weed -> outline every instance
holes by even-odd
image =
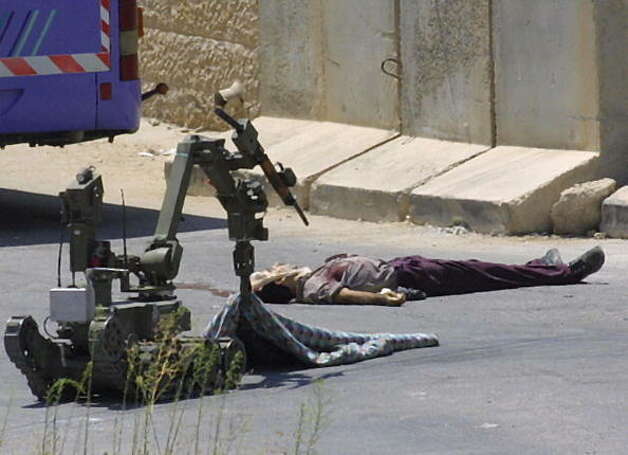
[[[297,424],[293,435],[294,441],[294,445],[292,453],[295,455],[313,455],[316,453],[315,448],[321,436],[321,434],[329,424],[329,416],[328,407],[330,403],[330,398],[326,395],[322,380],[314,381],[312,392],[312,396],[300,405],[298,415]]]
[[[234,357],[229,364],[225,377],[225,388],[228,390],[235,389],[239,384],[242,378],[242,373],[245,368],[245,360],[244,356],[241,352],[237,352]]]
[[[241,352],[236,352],[228,364],[227,371],[221,374],[221,349],[216,343],[189,343],[177,336],[176,323],[167,320],[161,327],[154,344],[137,343],[128,350],[126,358],[127,372],[122,401],[122,411],[126,412],[128,399],[136,402],[143,408],[139,414],[134,412],[130,422],[122,415],[113,421],[111,453],[91,448],[94,429],[91,419],[93,365],[88,363],[80,382],[63,379],[56,382],[48,392],[44,433],[36,452],[40,455],[58,455],[69,453],[88,455],[120,455],[128,453],[132,455],[172,455],[183,453],[198,455],[225,455],[241,453],[241,447],[248,431],[248,423],[241,415],[229,416],[225,390],[234,388],[239,384],[245,365],[245,358]],[[314,455],[316,446],[327,423],[327,404],[321,383],[315,382],[311,396],[299,407],[298,418],[293,436],[293,450],[284,452],[296,455]],[[58,415],[62,399],[67,400],[70,390],[75,393],[74,401],[85,407],[85,414],[76,421],[81,429],[75,433],[74,451],[65,450],[65,439],[70,432],[70,421],[64,434],[60,431]],[[168,413],[166,431],[160,432],[156,419],[165,418],[156,412],[157,403],[166,399],[172,403]],[[185,400],[191,397],[198,397],[194,415],[187,419]],[[1,446],[8,417],[7,413],[0,435]],[[204,394],[212,390],[217,396],[210,400]],[[210,403],[217,404],[211,413]],[[191,420],[191,426],[184,423]]]
[[[55,455],[63,453],[64,440],[60,441],[57,422],[59,406],[60,401],[66,397],[74,389],[76,396],[83,390],[83,386],[79,382],[66,378],[62,378],[54,383],[50,388],[47,393],[44,431],[42,439],[41,450],[42,455]]]
[[[2,425],[0,429],[0,448],[1,450],[4,443],[4,442],[9,416],[13,401],[13,394],[10,395],[9,403],[3,421]]]

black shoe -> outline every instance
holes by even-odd
[[[417,289],[407,288],[399,286],[396,291],[396,292],[405,294],[406,298],[406,301],[414,301],[423,300],[427,298],[427,296],[425,292],[421,290]]]
[[[600,270],[605,261],[605,255],[601,247],[597,246],[589,250],[579,257],[569,263],[569,267],[572,273],[581,280],[590,275]]]
[[[539,259],[544,265],[553,266],[559,265],[563,265],[564,263],[559,252],[556,248],[551,248],[553,249],[548,250],[544,256]]]

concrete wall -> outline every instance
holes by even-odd
[[[397,42],[394,1],[368,0],[325,0],[323,4],[324,66],[326,113],[326,120],[388,129],[399,128],[397,81],[381,71],[380,66],[383,60],[397,55]]]
[[[495,70],[495,102],[497,143],[502,144],[561,149],[599,150],[599,134],[598,76],[596,65],[596,34],[593,12],[595,3],[590,0],[498,0],[494,2]]]
[[[322,6],[320,0],[293,0],[288,2],[277,0],[262,0],[259,6],[260,24],[260,43],[259,52],[261,85],[260,90],[260,97],[265,115],[278,116],[307,119],[322,119],[324,115],[324,84],[322,68],[323,56],[322,15]]]
[[[140,55],[142,75],[146,89],[161,81],[170,84],[171,92],[167,97],[153,99],[145,105],[144,114],[191,127],[223,128],[223,124],[212,114],[213,94],[219,89],[229,85],[236,79],[240,79],[246,86],[247,94],[245,108],[251,116],[256,116],[259,111],[258,91],[259,87],[257,53],[259,25],[256,0],[205,0],[201,1],[161,0],[140,0],[140,4],[145,8],[145,23],[146,35],[141,41]]]
[[[492,129],[490,35],[490,15],[489,0],[408,1],[388,0],[300,0],[289,2],[282,0],[260,0],[260,71],[262,110],[264,114],[313,119],[321,119],[382,128],[401,128],[405,134],[475,143],[492,144]],[[382,73],[380,63],[390,57],[400,59],[402,68],[402,83]]]
[[[596,2],[594,14],[596,28],[597,64],[599,83],[600,148],[602,152],[600,165],[601,175],[612,177],[623,183],[628,183],[628,0],[607,0]]]
[[[628,182],[628,67],[628,0],[525,0],[494,0],[495,85],[496,139],[498,144],[519,145],[535,147],[600,151],[600,176],[612,177],[623,183]]]
[[[287,2],[283,0],[260,0],[260,71],[262,111],[265,115],[287,116],[308,119],[321,119],[381,128],[399,128],[397,81],[381,73],[380,64],[384,59],[396,56],[395,1],[367,0],[299,0]]]
[[[491,37],[489,0],[449,0],[445,1],[402,1],[400,12],[400,36],[403,71],[401,105],[403,134],[490,145],[493,139]]]
[[[238,77],[247,85],[248,114],[254,117],[260,112],[274,116],[335,121],[378,128],[399,129],[406,135],[490,145],[512,145],[541,148],[601,151],[601,174],[628,183],[628,0],[209,0],[203,1],[141,0],[146,9],[147,34],[142,43],[142,65],[147,86],[162,80],[171,84],[173,91],[169,98],[150,102],[145,113],[178,123],[215,128],[218,124],[208,109],[213,91]],[[401,82],[383,74],[378,66],[388,56],[401,60]]]

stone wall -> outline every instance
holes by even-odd
[[[212,112],[214,92],[229,85],[237,78],[244,83],[247,91],[245,105],[239,108],[253,117],[258,115],[260,107],[259,99],[258,60],[257,54],[259,25],[257,0],[140,0],[140,4],[144,7],[145,35],[141,40],[140,56],[143,82],[146,90],[159,82],[166,82],[172,89],[166,97],[155,97],[144,106],[144,115],[156,117],[162,120],[188,126],[193,128],[200,127],[215,129],[225,127]]]

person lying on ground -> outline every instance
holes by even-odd
[[[399,257],[388,261],[355,255],[339,254],[326,259],[324,264],[313,271],[309,268],[278,264],[264,271],[254,273],[251,277],[252,288],[263,301],[269,303],[353,304],[370,305],[399,306],[408,300],[419,300],[428,296],[438,296],[535,286],[575,284],[601,269],[605,259],[604,251],[598,245],[566,265],[556,249],[549,250],[544,256],[521,265],[511,265],[470,260],[453,260],[431,259],[420,256]]]

